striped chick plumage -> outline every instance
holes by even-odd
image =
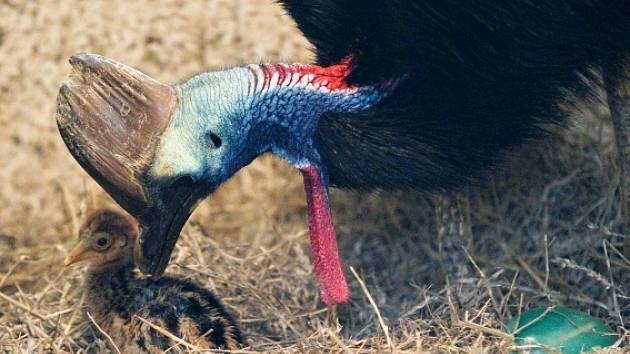
[[[89,263],[84,288],[87,309],[101,329],[110,336],[117,348],[124,353],[161,353],[172,347],[177,350],[186,350],[194,347],[206,349],[237,349],[242,342],[242,336],[238,324],[212,292],[189,280],[172,276],[157,278],[145,276],[138,272],[133,262],[134,246],[138,233],[137,226],[130,218],[116,211],[101,208],[89,216],[81,229],[79,242],[66,258],[66,265],[81,261]],[[186,344],[178,343],[178,338],[184,340]]]

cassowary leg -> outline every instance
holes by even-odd
[[[630,224],[630,63],[627,61],[622,61],[613,65],[606,65],[603,70],[603,75],[610,114],[614,129],[617,149],[617,154],[618,164],[620,171],[620,179],[619,184],[622,213],[622,223],[627,229]],[[625,244],[626,253],[630,251],[630,238],[627,238]]]
[[[629,179],[630,175],[630,80],[628,68],[622,64],[620,65],[611,65],[605,68],[603,72],[608,103],[611,118],[614,128],[618,158],[618,163],[621,175],[620,184],[624,222],[626,222],[629,211],[627,206],[630,199]]]
[[[434,198],[436,206],[436,222],[438,237],[438,242],[443,274],[445,275],[452,296],[458,303],[459,307],[465,307],[474,294],[474,285],[470,280],[474,278],[475,273],[466,251],[472,243],[472,238],[469,201],[467,192],[460,195],[441,195]]]

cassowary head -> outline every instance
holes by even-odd
[[[74,157],[125,209],[138,218],[141,226],[139,267],[146,272],[159,275],[163,272],[182,227],[198,203],[226,180],[262,153],[273,152],[301,171],[305,178],[315,267],[321,282],[345,283],[340,269],[328,203],[326,172],[312,139],[319,117],[325,112],[356,112],[370,107],[395,86],[395,81],[376,86],[356,87],[344,83],[350,67],[349,60],[327,68],[310,65],[262,64],[197,75],[183,83],[171,86],[163,84],[132,68],[98,55],[80,54],[69,59],[73,69],[70,81],[62,86],[58,99],[58,126],[64,140]],[[324,300],[328,303],[343,301],[347,296],[347,290],[331,294],[322,289]],[[339,270],[331,273],[324,264],[332,262]]]

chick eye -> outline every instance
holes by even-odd
[[[106,249],[109,246],[110,242],[109,238],[103,236],[98,238],[95,243],[95,247],[100,250]]]

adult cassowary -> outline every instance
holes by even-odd
[[[577,98],[593,98],[587,79],[602,72],[623,161],[622,170],[628,172],[628,129],[630,125],[630,90],[624,84],[628,78],[626,61],[630,43],[630,6],[623,0],[475,0],[467,1],[445,0],[279,0],[317,50],[317,64],[261,64],[201,74],[175,86],[164,85],[127,66],[97,55],[73,55],[74,77],[60,89],[58,115],[59,130],[75,159],[126,209],[137,217],[142,226],[139,266],[148,273],[162,274],[182,227],[199,201],[262,153],[274,152],[303,173],[307,199],[313,263],[327,305],[347,301],[347,287],[339,260],[328,196],[328,185],[366,190],[377,188],[410,188],[431,191],[452,189],[472,181],[497,162],[500,153],[541,134],[543,124],[560,123],[565,116],[559,106]]]

